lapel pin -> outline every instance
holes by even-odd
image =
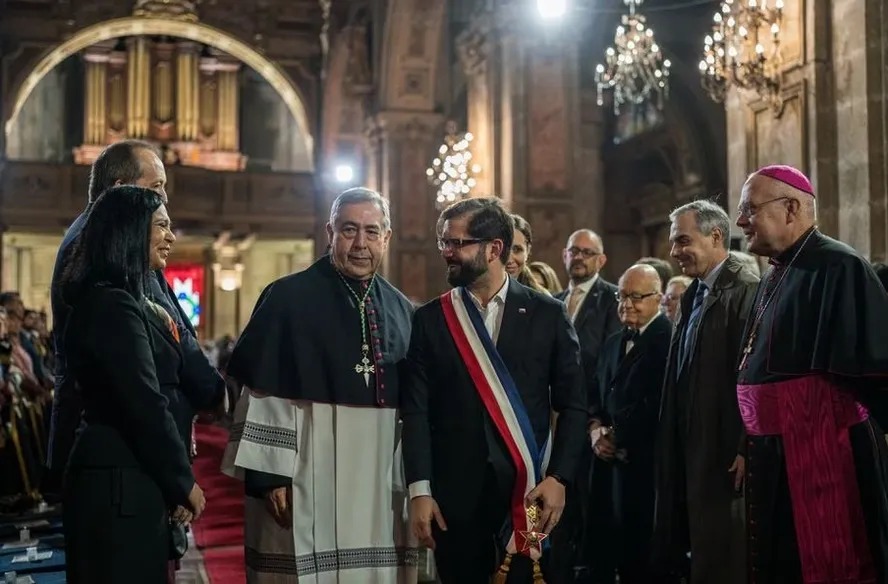
[[[526,313],[526,309],[522,307],[523,308],[519,308],[518,311],[519,314],[524,314]]]

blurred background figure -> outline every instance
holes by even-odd
[[[677,323],[678,315],[678,310],[680,305],[680,301],[684,293],[691,283],[692,279],[686,276],[680,275],[671,278],[667,283],[665,288],[665,292],[661,300],[661,309],[673,324]]]

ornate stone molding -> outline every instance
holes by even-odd
[[[458,35],[456,41],[457,54],[466,75],[472,77],[485,74],[487,68],[488,60],[491,54],[492,38],[492,31],[486,15],[476,20],[473,20],[472,24]]]
[[[185,0],[137,0],[133,10],[133,16],[151,18],[161,18],[186,21],[187,22],[195,22],[199,21],[196,6],[196,2]]]
[[[440,128],[444,118],[442,114],[431,112],[385,111],[377,114],[371,123],[374,129],[370,132],[380,140],[385,141],[427,142],[432,143],[437,141]]]

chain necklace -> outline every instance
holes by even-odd
[[[778,291],[791,267],[817,228],[812,228],[783,270],[779,280],[765,299],[765,289],[759,302],[759,306],[754,320],[752,324],[745,348],[743,350],[743,355],[738,370],[742,371],[746,368],[748,359],[753,350],[753,346],[756,340],[765,313],[772,300],[776,297]]]
[[[369,377],[371,373],[375,373],[375,365],[370,362],[369,354],[370,346],[367,332],[366,301],[369,295],[372,285],[375,280],[375,272],[373,275],[362,296],[359,296],[339,271],[335,271],[344,284],[351,295],[357,302],[361,325],[361,336],[362,344],[361,346],[362,358],[360,362],[353,367],[356,373],[364,376],[365,383],[369,386]]]

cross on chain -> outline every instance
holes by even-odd
[[[354,371],[359,374],[363,374],[365,381],[365,383],[369,385],[369,378],[370,374],[375,373],[375,365],[371,364],[368,357],[369,347],[365,343],[362,347],[363,357],[360,363],[355,365]]]

